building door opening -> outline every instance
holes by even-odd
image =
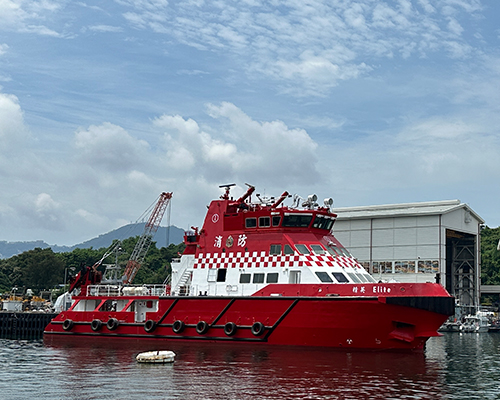
[[[476,236],[474,235],[447,229],[446,232],[446,290],[457,299],[457,303],[462,306],[462,311],[468,313],[475,313],[476,299],[478,298],[477,275],[477,265]]]

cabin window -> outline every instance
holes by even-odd
[[[345,275],[341,272],[334,272],[332,273],[336,280],[340,283],[348,283],[349,281]]]
[[[98,311],[102,311],[106,312],[111,311],[117,311],[117,305],[117,300],[113,300],[109,299],[102,304]],[[122,311],[120,310],[118,310],[118,311]]]
[[[259,217],[259,227],[270,227],[271,221],[270,222],[270,217],[266,216],[267,217]]]
[[[328,247],[327,245],[327,250],[330,254],[336,258],[336,257],[340,255],[340,252],[339,252],[335,250],[339,250],[334,246],[329,245]]]
[[[315,244],[313,244],[310,246],[314,253],[318,255],[325,254],[325,251],[321,245]]]
[[[284,252],[282,252],[286,255],[293,255],[294,253],[294,251],[290,245],[286,244],[285,244],[284,248]]]
[[[352,257],[352,256],[345,248],[341,247],[339,249],[342,254],[346,257]]]
[[[256,218],[249,218],[245,219],[245,227],[248,228],[253,228],[257,226],[257,222]]]
[[[270,245],[270,250],[269,254],[272,255],[281,255],[281,245],[272,245],[274,244]]]
[[[292,215],[285,215],[283,219],[283,223],[282,226],[287,227],[308,227],[312,219],[312,215],[294,214],[290,214]]]
[[[251,274],[243,274],[243,272],[240,276],[239,284],[240,283],[250,283],[251,279]]]
[[[227,269],[223,268],[219,269],[217,269],[217,282],[225,282],[226,280]]]
[[[305,255],[310,254],[310,252],[307,247],[303,244],[296,244],[295,246],[298,252],[301,254]]]
[[[334,256],[336,257],[337,256],[352,257],[350,253],[344,248],[338,247],[334,245],[329,245],[327,248],[328,252]]]
[[[272,226],[275,227],[280,225],[281,217],[281,216],[277,215],[279,216],[273,216],[272,219]]]
[[[360,281],[364,283],[369,282],[365,277],[363,274],[358,273],[354,274],[357,276]]]
[[[265,274],[263,273],[255,273],[253,276],[253,281],[254,285],[255,283],[259,284],[260,283],[264,283],[264,278]]]
[[[334,220],[328,217],[326,217],[322,215],[317,215],[315,218],[312,226],[315,228],[322,229],[330,231],[333,225],[334,221]]]
[[[326,283],[332,283],[333,281],[331,277],[326,272],[322,272],[318,271],[319,272],[315,272],[316,276],[320,279],[321,282]]]
[[[355,275],[357,274],[351,273],[347,273],[350,278],[356,283],[361,283],[360,279]]]
[[[266,283],[277,283],[278,281],[278,273],[268,273],[266,279]]]

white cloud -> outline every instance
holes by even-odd
[[[28,128],[25,125],[22,111],[17,96],[0,93],[0,151],[4,152],[16,150],[23,145],[29,136]]]
[[[142,140],[136,139],[119,126],[106,122],[99,126],[93,125],[86,129],[80,129],[75,134],[75,146],[80,152],[81,160],[92,167],[101,168],[105,171],[127,171],[132,170],[134,166],[142,164],[147,158],[148,143]]]
[[[204,130],[192,119],[185,119],[180,116],[163,115],[154,121],[155,125],[165,129],[167,144],[167,157],[170,167],[186,175],[198,174],[208,181],[219,182],[239,177],[243,179],[251,179],[268,182],[279,182],[294,181],[301,184],[317,181],[319,177],[316,152],[317,145],[303,129],[290,129],[282,121],[262,122],[255,121],[230,102],[218,105],[208,104],[209,115],[221,124],[221,128]]]
[[[500,178],[500,160],[497,155],[500,151],[500,136],[482,121],[472,119],[470,115],[461,120],[455,116],[443,116],[411,121],[397,131],[376,132],[357,141],[347,143],[339,142],[330,151],[336,153],[330,162],[325,163],[325,157],[321,161],[321,165],[328,164],[328,169],[332,171],[332,183],[341,190],[343,205],[356,204],[369,204],[379,197],[384,202],[440,200],[443,192],[452,193],[450,197],[457,198],[460,193],[472,196],[468,188],[478,185],[490,185]]]
[[[233,54],[235,59],[248,74],[266,75],[283,84],[284,90],[299,95],[324,95],[340,82],[354,79],[369,73],[378,65],[380,58],[393,58],[399,54],[404,58],[415,56],[422,57],[444,50],[452,58],[464,58],[473,56],[473,47],[462,37],[463,29],[461,22],[471,18],[469,14],[481,10],[481,3],[475,0],[446,0],[435,6],[427,0],[420,0],[416,3],[405,0],[396,2],[364,0],[366,1],[334,3],[318,0],[313,3],[288,1],[282,4],[278,13],[274,7],[267,8],[255,2],[230,2],[222,1],[216,3],[196,2],[169,3],[165,2],[126,1],[119,2],[133,10],[124,14],[126,19],[136,27],[168,35],[181,43],[203,50]]]
[[[6,53],[9,47],[7,44],[0,44],[0,56]]]
[[[46,14],[54,13],[61,9],[61,5],[62,1],[42,0],[2,0],[0,3],[0,30],[21,32],[28,33],[35,33],[40,35],[55,36],[61,36],[57,32],[45,26],[32,23],[34,21],[44,20]]]
[[[111,33],[123,32],[123,28],[118,26],[102,25],[94,25],[88,27],[89,30],[97,32],[113,32]]]
[[[58,218],[54,214],[59,208],[59,204],[53,200],[49,194],[45,193],[40,193],[37,197],[34,203],[36,212],[41,218],[46,218],[52,221],[56,220]]]

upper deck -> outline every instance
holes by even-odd
[[[261,200],[252,203],[250,196],[255,188],[250,187],[245,195],[236,200],[230,198],[228,190],[220,199],[211,201],[201,231],[196,228],[185,235],[186,249],[179,263],[172,263],[172,281],[173,293],[206,293],[210,295],[251,295],[267,284],[278,283],[282,284],[313,283],[367,283],[375,281],[337,240],[331,232],[336,216],[330,209],[332,201],[327,199],[322,207],[318,205],[316,196],[310,196],[305,200],[295,197],[293,206],[284,206],[283,201],[289,196],[286,191],[277,199]]]
[[[330,209],[331,199],[325,200],[325,206],[318,206],[315,196],[311,196],[306,200],[302,202],[303,209],[298,209],[299,197],[294,202],[295,206],[290,207],[282,205],[283,201],[290,195],[285,191],[277,200],[273,198],[252,202],[250,197],[255,189],[251,186],[245,195],[236,200],[230,199],[228,188],[220,200],[214,200],[210,204],[201,230],[196,229],[186,233],[185,238],[186,249],[184,254],[193,254],[223,252],[232,250],[253,251],[261,251],[268,250],[270,242],[281,242],[288,237],[295,237],[293,241],[310,242],[316,242],[325,235],[336,245],[340,245],[330,234],[334,224],[336,216]]]

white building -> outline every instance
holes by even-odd
[[[480,230],[485,221],[467,205],[457,200],[344,208],[337,208],[333,210],[338,216],[333,229],[334,234],[371,273],[377,280],[395,280],[403,282],[415,282],[438,281],[457,299],[457,303],[465,307],[479,305],[480,287]]]

